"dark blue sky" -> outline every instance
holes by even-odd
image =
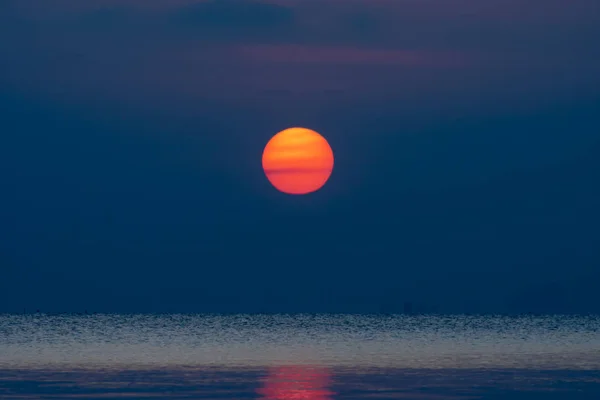
[[[600,277],[600,188],[600,45],[600,18],[589,1],[477,2],[363,2],[174,2],[26,0],[2,2],[0,10],[0,154],[0,312],[39,308],[48,311],[377,311],[383,306],[393,310],[406,301],[447,312],[577,312],[600,311],[600,297],[594,287]],[[320,131],[330,141],[337,159],[331,181],[315,195],[296,197],[275,192],[261,171],[260,156],[265,143],[278,130],[300,125]]]

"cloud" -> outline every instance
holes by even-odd
[[[258,103],[285,95],[289,103],[294,96],[303,109],[323,107],[323,102],[358,101],[366,104],[397,97],[404,102],[450,107],[462,97],[484,102],[484,97],[522,100],[524,95],[541,99],[573,92],[594,92],[599,88],[600,46],[592,38],[600,36],[600,17],[592,12],[594,3],[587,0],[573,0],[567,4],[558,0],[533,0],[527,4],[514,0],[461,0],[450,3],[440,0],[215,0],[88,0],[14,0],[3,4],[10,17],[0,9],[0,34],[14,39],[0,42],[0,84],[38,92],[75,94],[97,98],[105,95],[131,104],[138,101],[172,104],[175,97],[187,104],[195,98]]]
[[[264,63],[302,65],[328,64],[333,65],[368,65],[391,66],[395,65],[404,66],[425,66],[442,68],[463,66],[465,59],[461,54],[451,53],[416,51],[406,51],[393,49],[385,50],[331,45],[327,46],[317,46],[286,44],[272,45],[265,45],[264,44],[243,46],[239,52],[249,60],[256,60]]]
[[[213,0],[205,2],[196,3],[184,6],[174,11],[170,16],[170,26],[177,30],[181,29],[187,34],[192,34],[196,38],[201,38],[208,41],[235,40],[248,41],[264,41],[283,40],[289,38],[295,27],[295,13],[291,8],[279,5],[245,0]]]
[[[77,33],[84,34],[102,30],[127,30],[169,38],[223,42],[270,44],[336,45],[385,49],[465,51],[515,51],[544,54],[568,51],[599,53],[599,47],[593,39],[600,34],[600,17],[595,11],[596,2],[592,0],[534,0],[525,3],[517,0],[491,0],[484,2],[476,0],[461,0],[450,3],[440,0],[349,0],[342,2],[334,0],[153,0],[91,0],[84,2],[73,0],[14,0],[5,2],[12,11],[16,10],[42,24],[47,20],[56,24],[80,21]],[[143,21],[147,29],[144,33],[136,25]],[[91,22],[86,28],[83,23]]]

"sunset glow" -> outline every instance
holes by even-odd
[[[332,150],[326,139],[315,131],[304,128],[290,128],[276,134],[267,144],[263,152],[262,165],[267,178],[279,191],[290,194],[306,194],[319,190],[328,180],[333,170],[334,158]]]

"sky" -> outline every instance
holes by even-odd
[[[600,296],[594,288],[600,277],[600,135],[600,15],[593,0],[457,0],[347,0],[229,0],[5,0],[0,3],[0,187],[0,312],[44,311],[53,312],[398,312],[406,301],[421,311],[486,313],[503,312],[600,313]],[[311,128],[326,136],[336,156],[332,178],[322,190],[308,196],[289,196],[272,189],[261,168],[262,150],[272,135],[293,125]]]

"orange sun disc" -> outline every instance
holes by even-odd
[[[319,190],[327,181],[332,173],[334,162],[333,151],[325,138],[313,130],[295,127],[284,130],[272,137],[265,147],[262,158],[262,165],[267,178],[275,188],[284,193],[297,195],[310,193]]]

